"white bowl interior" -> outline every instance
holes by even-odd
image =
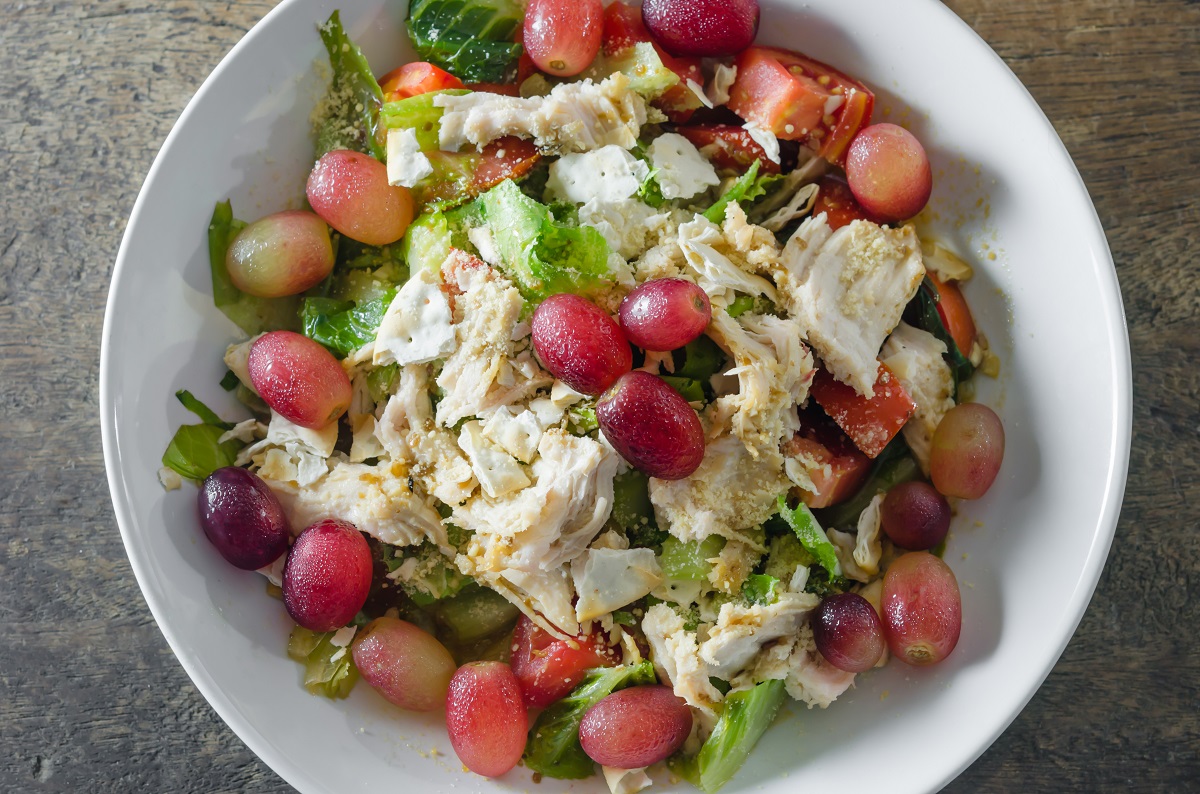
[[[936,669],[913,669],[896,663],[866,676],[827,712],[791,706],[727,791],[784,792],[797,780],[815,789],[844,785],[852,768],[855,787],[903,792],[935,791],[975,759],[1019,712],[1054,664],[1082,615],[1102,567],[1119,512],[1128,454],[1131,391],[1127,342],[1115,274],[1099,222],[1066,151],[1029,95],[998,58],[965,25],[934,0],[894,3],[877,0],[765,1],[760,41],[801,50],[863,79],[881,95],[876,119],[899,120],[923,138],[935,167],[931,221],[977,268],[965,294],[1004,366],[999,382],[977,377],[979,398],[997,407],[1006,424],[1007,455],[999,480],[985,499],[962,506],[945,555],[961,582],[965,627],[956,653]],[[311,158],[308,116],[323,87],[318,65],[324,57],[314,26],[340,5],[323,0],[285,0],[230,53],[187,107],[145,181],[119,254],[105,320],[101,376],[101,404],[106,460],[117,517],[135,573],[158,624],[199,689],[248,745],[301,792],[366,792],[399,787],[528,790],[529,773],[520,768],[497,782],[463,773],[437,716],[417,719],[393,708],[362,684],[345,703],[307,696],[299,684],[300,668],[284,654],[290,622],[278,602],[264,596],[263,579],[227,566],[198,531],[192,488],[167,495],[154,476],[174,427],[189,419],[170,395],[184,387],[229,416],[240,416],[236,402],[219,388],[221,353],[237,332],[211,304],[205,225],[216,201],[231,197],[236,216],[251,219],[299,203]],[[342,7],[343,21],[380,73],[410,60],[402,3],[366,0]],[[599,779],[571,785],[542,780],[538,791],[605,791]]]

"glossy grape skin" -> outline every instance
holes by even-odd
[[[946,658],[956,646],[961,630],[962,607],[958,584],[951,569],[939,558],[926,551],[908,552],[892,562],[885,574],[881,601],[884,633],[892,654],[911,665],[920,666],[936,663]]]
[[[674,694],[670,687],[655,685],[627,688],[610,694],[591,707],[580,722],[579,737],[584,752],[593,760],[602,765],[620,769],[638,769],[662,761],[679,749],[692,730],[692,715],[685,702]]]
[[[850,190],[863,209],[883,222],[901,221],[915,216],[926,206],[932,190],[932,171],[924,147],[912,133],[894,124],[880,123],[865,128],[856,135],[848,149],[845,169]]]
[[[623,375],[597,402],[596,413],[602,432],[615,449],[633,466],[649,476],[670,480],[682,479],[692,474],[699,466],[703,458],[705,445],[703,430],[696,412],[678,392],[655,375],[639,370]]]
[[[526,8],[523,33],[523,42],[527,53],[540,71],[559,77],[570,77],[578,74],[588,67],[599,53],[602,35],[603,6],[600,0],[529,0]]]
[[[840,670],[857,673],[869,670],[877,664],[886,646],[882,623],[872,604],[861,595],[847,592],[828,596],[822,601],[812,618],[812,627],[817,649],[824,658]]]
[[[404,235],[413,218],[414,207],[410,192],[404,187],[389,185],[386,166],[368,155],[348,150],[336,150],[327,153],[315,164],[307,183],[307,198],[314,211],[340,233],[364,244],[378,246],[394,243]]]
[[[759,26],[760,10],[757,0],[645,0],[643,7],[643,21],[657,43],[674,56],[722,57],[735,54],[753,44]]]
[[[224,558],[233,565],[244,570],[255,570],[271,564],[287,551],[291,530],[279,500],[262,479],[245,469],[231,466],[218,469],[205,479],[198,492],[198,512],[204,533]]]
[[[337,419],[349,408],[352,395],[350,381],[337,359],[316,341],[290,331],[275,331],[263,335],[252,343],[248,361],[248,370],[255,390],[270,408],[295,424],[318,431]]]
[[[593,395],[602,393],[632,367],[632,352],[623,332],[607,313],[591,302],[575,294],[564,293],[551,296],[541,303],[533,315],[531,326],[533,344],[539,360],[550,373],[578,392]]]
[[[979,403],[963,403],[952,408],[943,418],[933,436],[930,455],[930,471],[934,487],[943,495],[967,499],[978,499],[988,492],[997,476],[1003,461],[1005,445],[1005,436],[1002,422],[992,409]]]
[[[289,552],[282,579],[283,602],[288,613],[298,625],[315,632],[334,631],[350,623],[366,602],[372,579],[372,560],[369,546],[359,531],[350,523],[334,519],[325,519],[305,529],[296,540]]]
[[[933,486],[921,481],[911,481],[895,485],[886,495],[881,506],[881,525],[884,532],[895,545],[905,550],[928,550],[937,546],[946,538],[951,520],[951,511],[948,502]]]
[[[462,666],[451,679],[446,699],[446,722],[451,744],[462,763],[473,772],[489,777],[499,777],[516,766],[524,751],[528,726],[528,718],[517,679],[508,665],[501,662],[474,662]]]
[[[380,617],[369,623],[355,638],[351,649],[355,664],[364,679],[388,701],[404,709],[416,711],[436,711],[444,706],[450,681],[456,670],[456,665],[449,651],[434,637],[411,623],[392,617]]]
[[[241,291],[261,298],[274,298],[298,294],[315,286],[328,277],[334,265],[335,258],[328,226],[317,214],[305,211],[285,211],[268,216],[246,226],[229,245],[226,257],[226,269],[233,284]]]
[[[630,342],[644,350],[662,352],[678,349],[691,342],[701,335],[711,319],[711,305],[707,294],[696,284],[683,278],[668,278],[648,281],[640,285],[626,296],[619,309],[620,324]]]

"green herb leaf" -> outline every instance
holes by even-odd
[[[234,465],[238,453],[244,445],[235,439],[220,444],[219,440],[226,430],[218,425],[202,424],[181,426],[174,435],[162,457],[162,463],[185,478],[198,482],[202,481],[219,468]]]
[[[409,7],[408,32],[415,49],[422,58],[448,71],[467,83],[480,82],[503,83],[515,75],[516,64],[524,48],[513,40],[517,27],[523,23],[524,5],[516,0],[413,0]]]
[[[380,112],[383,101],[382,91],[366,58],[359,47],[349,38],[342,26],[339,12],[335,10],[325,24],[319,27],[319,32],[329,56],[333,77],[326,105],[326,117],[320,125],[317,137],[318,158],[331,150],[345,148],[365,152],[381,162],[385,160],[386,131],[380,121]]]
[[[675,375],[704,382],[708,382],[711,377],[721,370],[725,359],[725,354],[717,344],[710,338],[706,336],[701,336],[684,346],[681,355],[679,350],[674,357],[675,369]]]
[[[220,382],[220,386],[227,392],[235,390],[240,383],[240,381],[236,374],[230,370],[227,370]]]
[[[808,507],[801,501],[793,511],[788,508],[785,495],[778,498],[778,513],[788,524],[806,550],[811,553],[826,571],[831,575],[841,575],[841,571],[834,548]]]
[[[174,394],[184,407],[200,418],[203,423],[219,427],[223,430],[231,430],[236,424],[221,420],[219,416],[187,390],[179,390]]]

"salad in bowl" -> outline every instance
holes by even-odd
[[[406,30],[422,60],[377,76],[334,14],[318,28],[329,55],[329,90],[313,115],[314,164],[305,186],[306,206],[243,222],[228,201],[218,202],[208,225],[214,303],[244,334],[224,352],[225,386],[246,408],[246,418],[220,417],[185,390],[177,396],[200,419],[171,438],[158,477],[172,491],[194,481],[203,533],[231,565],[260,572],[296,626],[287,646],[312,694],[340,699],[363,681],[401,710],[444,712],[451,744],[467,770],[501,777],[521,764],[539,776],[577,780],[601,773],[613,793],[645,789],[658,769],[712,793],[731,779],[787,700],[825,709],[877,666],[936,664],[954,651],[963,618],[957,580],[941,554],[957,500],[982,497],[1002,466],[1005,432],[994,410],[971,400],[973,378],[999,371],[959,287],[973,269],[923,227],[934,174],[919,139],[900,125],[872,121],[875,96],[868,84],[796,51],[756,45],[758,3],[649,0],[644,7],[558,0],[413,0]]]

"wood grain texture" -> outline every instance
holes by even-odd
[[[0,446],[6,458],[0,477],[0,792],[285,792],[291,790],[242,745],[193,688],[152,621],[125,558],[109,502],[100,451],[97,404],[99,339],[108,280],[126,218],[154,155],[186,102],[220,59],[273,2],[146,1],[0,2],[0,393]],[[947,4],[995,48],[1039,101],[1078,164],[1106,229],[1121,280],[1132,341],[1136,402],[1131,474],[1113,553],[1083,623],[1057,666],[1021,716],[947,792],[1200,792],[1200,293],[1195,262],[1200,226],[1200,6],[1195,0],[952,0]]]

